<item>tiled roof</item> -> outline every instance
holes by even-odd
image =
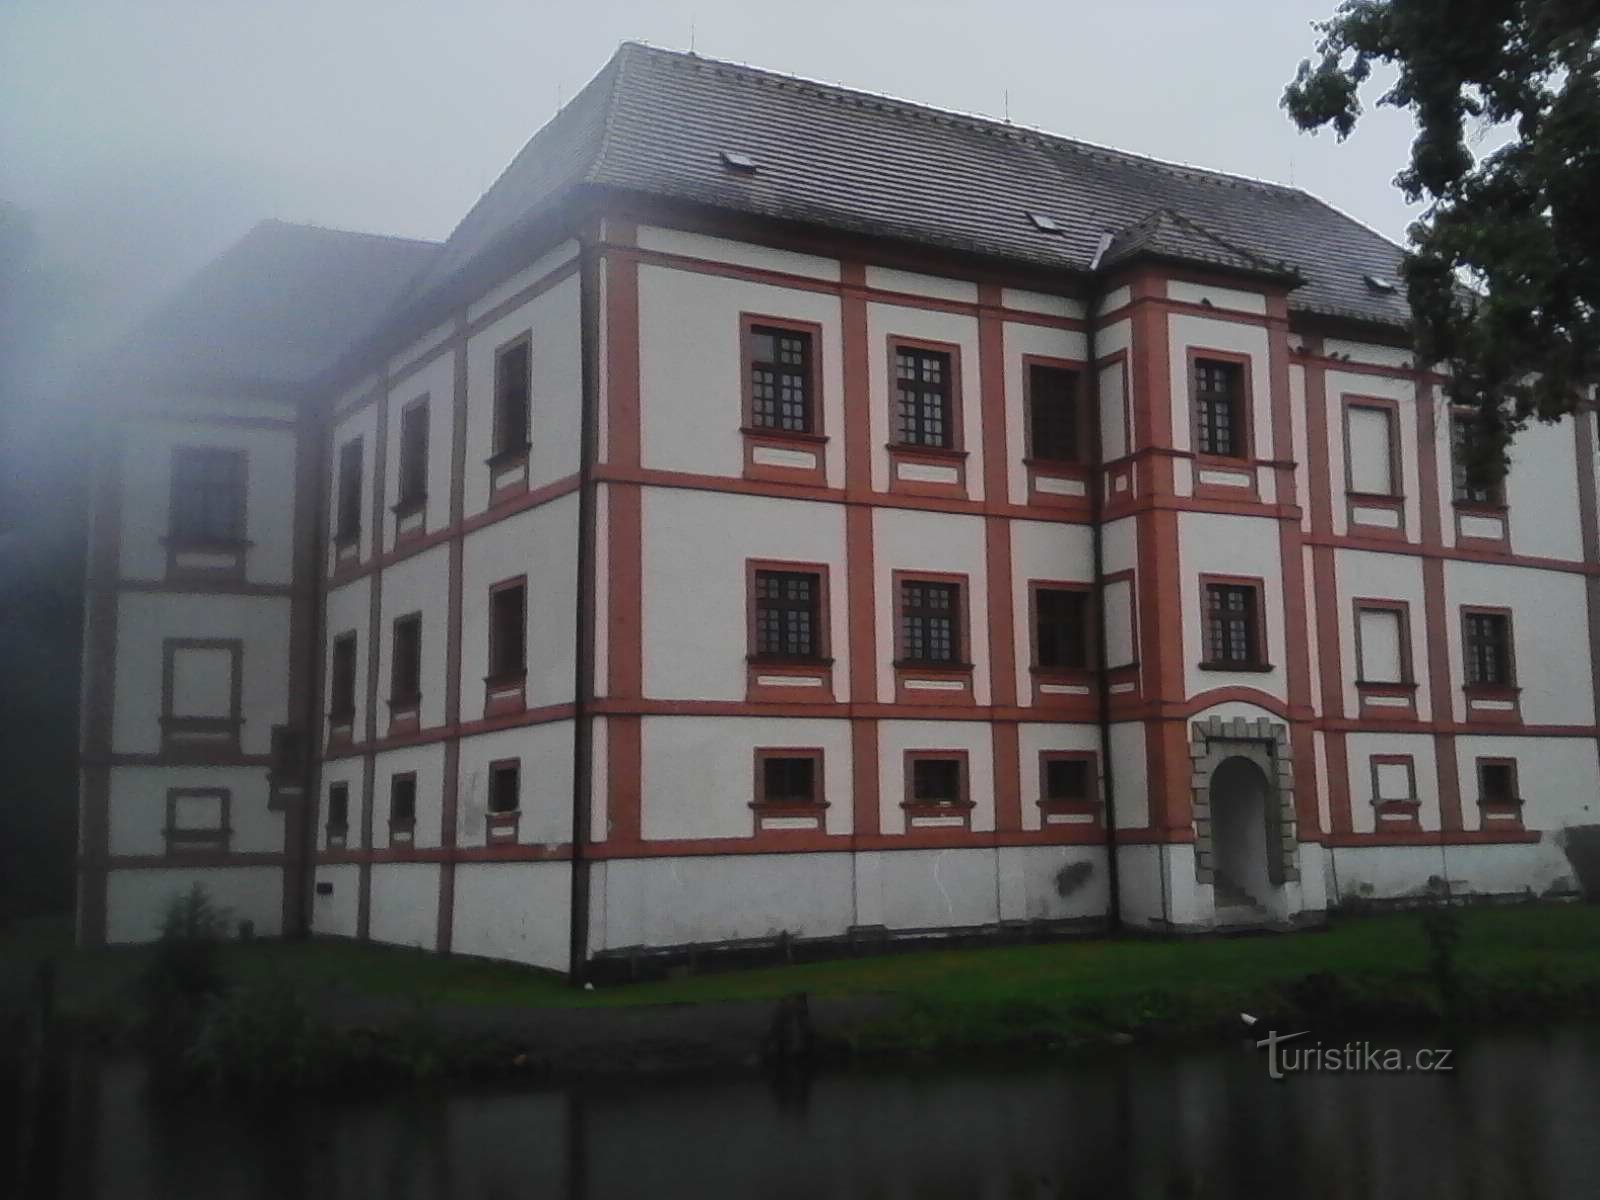
[[[114,356],[120,367],[145,377],[282,387],[311,382],[388,311],[407,284],[439,253],[439,244],[266,220],[205,267],[129,335]]]
[[[1244,270],[1293,271],[1305,281],[1290,294],[1290,308],[1402,326],[1410,320],[1405,294],[1374,291],[1363,277],[1398,278],[1402,250],[1384,237],[1298,189],[1177,165],[998,122],[700,57],[627,43],[575,99],[533,138],[452,235],[413,295],[424,299],[517,232],[573,184],[594,184],[840,230],[864,233],[1066,271],[1086,272],[1105,233],[1116,235],[1111,252],[1126,256],[1141,251]],[[723,151],[749,156],[754,172],[729,169]],[[1057,231],[1040,230],[1029,213],[1053,220]]]

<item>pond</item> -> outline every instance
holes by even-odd
[[[237,1200],[472,1197],[797,1197],[1329,1197],[1572,1197],[1600,1190],[1600,1027],[1566,1026],[1548,1032],[1490,1036],[1457,1049],[1449,1073],[1321,1073],[1269,1079],[1265,1053],[1246,1044],[1178,1053],[1133,1048],[1082,1064],[904,1073],[833,1072],[782,1084],[763,1079],[674,1081],[398,1096],[358,1102],[287,1100],[265,1109],[204,1102],[156,1102],[136,1060],[78,1061],[72,1068],[55,1190],[65,1197]]]

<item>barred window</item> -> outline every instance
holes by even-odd
[[[509,813],[518,811],[520,806],[520,762],[510,761],[491,764],[488,809],[492,813]]]
[[[895,355],[896,422],[895,439],[901,445],[950,448],[954,446],[951,394],[951,357],[948,353],[908,347],[897,347]]]
[[[1088,666],[1088,593],[1080,590],[1038,588],[1035,592],[1035,622],[1037,667],[1053,669],[1080,669]]]
[[[1083,802],[1092,799],[1090,784],[1090,761],[1082,758],[1055,758],[1044,761],[1044,798],[1053,801]]]
[[[1466,683],[1476,685],[1504,686],[1512,683],[1511,641],[1509,617],[1503,613],[1468,612],[1464,616],[1464,643]]]
[[[903,657],[905,661],[932,664],[955,664],[961,661],[959,622],[959,586],[953,583],[906,580],[901,585],[900,608]]]
[[[1258,595],[1255,586],[1235,584],[1207,584],[1206,589],[1206,639],[1207,661],[1212,664],[1236,666],[1259,666],[1262,662],[1258,631]]]
[[[414,774],[395,775],[391,781],[390,810],[390,821],[392,826],[409,827],[414,824],[416,797],[416,778]]]
[[[915,758],[912,763],[912,801],[923,804],[956,804],[962,801],[962,762],[959,758],[935,757]]]
[[[330,715],[336,721],[349,720],[355,713],[355,684],[357,640],[354,632],[338,635],[333,641],[329,688],[330,704]]]
[[[343,782],[331,784],[329,788],[326,821],[326,827],[329,834],[341,836],[348,830],[349,794],[349,785]]]
[[[398,504],[410,505],[424,500],[426,493],[428,446],[428,406],[425,399],[407,406],[401,413],[398,491]]]
[[[494,588],[490,596],[489,651],[489,671],[492,678],[513,676],[526,671],[526,591],[524,583],[516,582]]]
[[[1032,459],[1053,462],[1080,462],[1078,374],[1070,370],[1038,364],[1030,366],[1029,401]]]
[[[811,334],[802,331],[766,326],[753,326],[749,332],[750,409],[752,427],[800,433],[814,433]]]
[[[243,540],[245,530],[245,456],[242,450],[204,447],[182,447],[174,452],[170,533],[173,539],[182,542],[226,542]]]
[[[341,543],[353,542],[358,538],[361,524],[362,464],[362,438],[355,438],[345,443],[340,449],[339,462],[336,540]]]
[[[495,362],[495,391],[493,449],[494,455],[513,454],[529,446],[531,375],[531,351],[528,339],[524,337],[498,351]]]
[[[1452,481],[1453,498],[1456,503],[1502,504],[1502,490],[1500,482],[1483,478],[1483,469],[1476,464],[1480,454],[1480,437],[1470,414],[1453,413],[1451,417]]]
[[[409,700],[418,696],[420,691],[421,621],[420,613],[396,619],[393,628],[393,657],[391,671],[391,697],[397,700]]]
[[[766,570],[757,570],[755,574],[755,655],[765,658],[808,659],[821,657],[820,624],[821,578],[815,573]]]
[[[1233,458],[1245,457],[1242,423],[1242,387],[1243,371],[1240,364],[1209,359],[1196,359],[1194,363],[1194,401],[1196,406],[1197,448],[1200,453]]]
[[[762,791],[759,802],[777,805],[793,805],[814,803],[817,798],[817,759],[808,755],[787,756],[771,755],[762,759]]]

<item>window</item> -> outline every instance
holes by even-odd
[[[1373,755],[1371,759],[1372,784],[1374,802],[1380,804],[1408,804],[1416,800],[1414,761],[1410,755]]]
[[[1452,481],[1454,501],[1459,504],[1499,505],[1503,503],[1503,493],[1500,481],[1482,478],[1482,469],[1475,469],[1474,464],[1480,453],[1480,436],[1471,414],[1456,412],[1451,417]]]
[[[489,657],[489,670],[491,677],[498,678],[524,674],[526,670],[525,635],[526,606],[524,582],[518,580],[497,586],[490,593]]]
[[[326,835],[329,846],[344,845],[348,831],[349,801],[349,785],[343,782],[331,784],[329,788],[326,821]]]
[[[902,445],[938,448],[955,448],[952,395],[952,356],[948,353],[897,344],[894,353],[895,385],[895,441]]]
[[[362,438],[354,438],[340,448],[339,463],[336,539],[339,544],[354,543],[359,537],[361,521],[362,475]]]
[[[1394,410],[1388,406],[1369,403],[1352,403],[1346,408],[1347,484],[1349,491],[1365,495],[1394,496],[1400,493],[1396,446]]]
[[[1488,805],[1510,805],[1519,803],[1515,761],[1507,759],[1478,759],[1477,763],[1480,803]]]
[[[764,658],[795,659],[814,659],[822,656],[820,611],[821,579],[814,573],[767,570],[756,570],[755,575],[755,655]]]
[[[335,724],[347,724],[353,720],[355,711],[355,689],[357,640],[354,631],[336,637],[333,642],[329,689],[330,717]]]
[[[769,751],[759,753],[758,803],[777,806],[815,805],[820,799],[820,752],[808,752]]]
[[[230,831],[228,822],[230,794],[225,788],[173,788],[168,790],[166,840],[169,853],[226,850]]]
[[[1232,582],[1209,582],[1203,586],[1204,602],[1206,666],[1234,669],[1259,669],[1264,667],[1259,621],[1259,584]]]
[[[900,588],[901,655],[903,661],[922,664],[958,665],[961,661],[960,610],[959,584],[921,580],[902,580]]]
[[[204,447],[179,447],[174,452],[169,524],[171,539],[187,543],[225,543],[243,540],[245,532],[245,453],[239,450]]]
[[[238,751],[242,713],[242,686],[243,642],[237,639],[168,638],[162,642],[162,708],[160,722],[163,751],[188,755],[214,756]]]
[[[1091,774],[1092,761],[1083,757],[1049,757],[1043,761],[1043,799],[1053,802],[1086,803],[1093,800],[1093,792]]]
[[[1090,660],[1089,649],[1088,592],[1074,589],[1038,587],[1034,591],[1036,664],[1039,668],[1058,670],[1074,670],[1087,668]]]
[[[911,799],[915,804],[936,805],[957,805],[964,801],[963,775],[961,758],[924,756],[911,759]]]
[[[496,457],[514,455],[527,449],[529,445],[531,377],[531,346],[527,335],[497,352],[495,367],[493,453]]]
[[[411,614],[396,619],[393,626],[391,678],[391,698],[396,701],[412,701],[420,695],[421,672],[421,614]]]
[[[746,333],[749,395],[749,423],[753,428],[808,434],[815,432],[812,335],[806,331],[769,325],[752,324]]]
[[[1357,630],[1358,683],[1409,683],[1410,663],[1409,640],[1404,607],[1372,606],[1357,604]]]
[[[1030,365],[1028,395],[1029,408],[1030,456],[1037,460],[1061,463],[1081,462],[1079,411],[1079,375],[1072,370],[1035,363]]]
[[[425,397],[408,405],[401,413],[398,488],[398,507],[411,507],[422,503],[426,498],[428,447],[428,403]]]
[[[506,814],[518,811],[520,806],[520,763],[516,760],[509,760],[491,764],[488,804],[490,814]]]
[[[1511,686],[1514,682],[1510,617],[1505,612],[1468,611],[1463,614],[1463,637],[1466,683],[1470,686]]]
[[[393,776],[391,780],[390,801],[390,830],[411,830],[414,826],[417,783],[415,774],[408,772]]]
[[[1242,459],[1247,456],[1243,422],[1243,366],[1239,363],[1197,357],[1193,364],[1197,452],[1202,454]]]

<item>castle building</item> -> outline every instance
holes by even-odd
[[[1304,922],[1350,900],[1574,892],[1566,830],[1596,821],[1600,545],[1592,414],[1520,434],[1503,486],[1478,487],[1462,468],[1471,429],[1449,409],[1438,373],[1413,358],[1398,247],[1307,193],[717,61],[629,44],[529,143],[442,246],[269,224],[216,263],[144,338],[173,348],[105,425],[93,503],[85,690],[80,929],[85,942],[152,937],[167,899],[198,879],[260,933],[309,931],[571,969],[639,953],[771,939],[890,937],[1037,925],[1173,930]],[[207,319],[239,331],[231,370],[211,370]]]

